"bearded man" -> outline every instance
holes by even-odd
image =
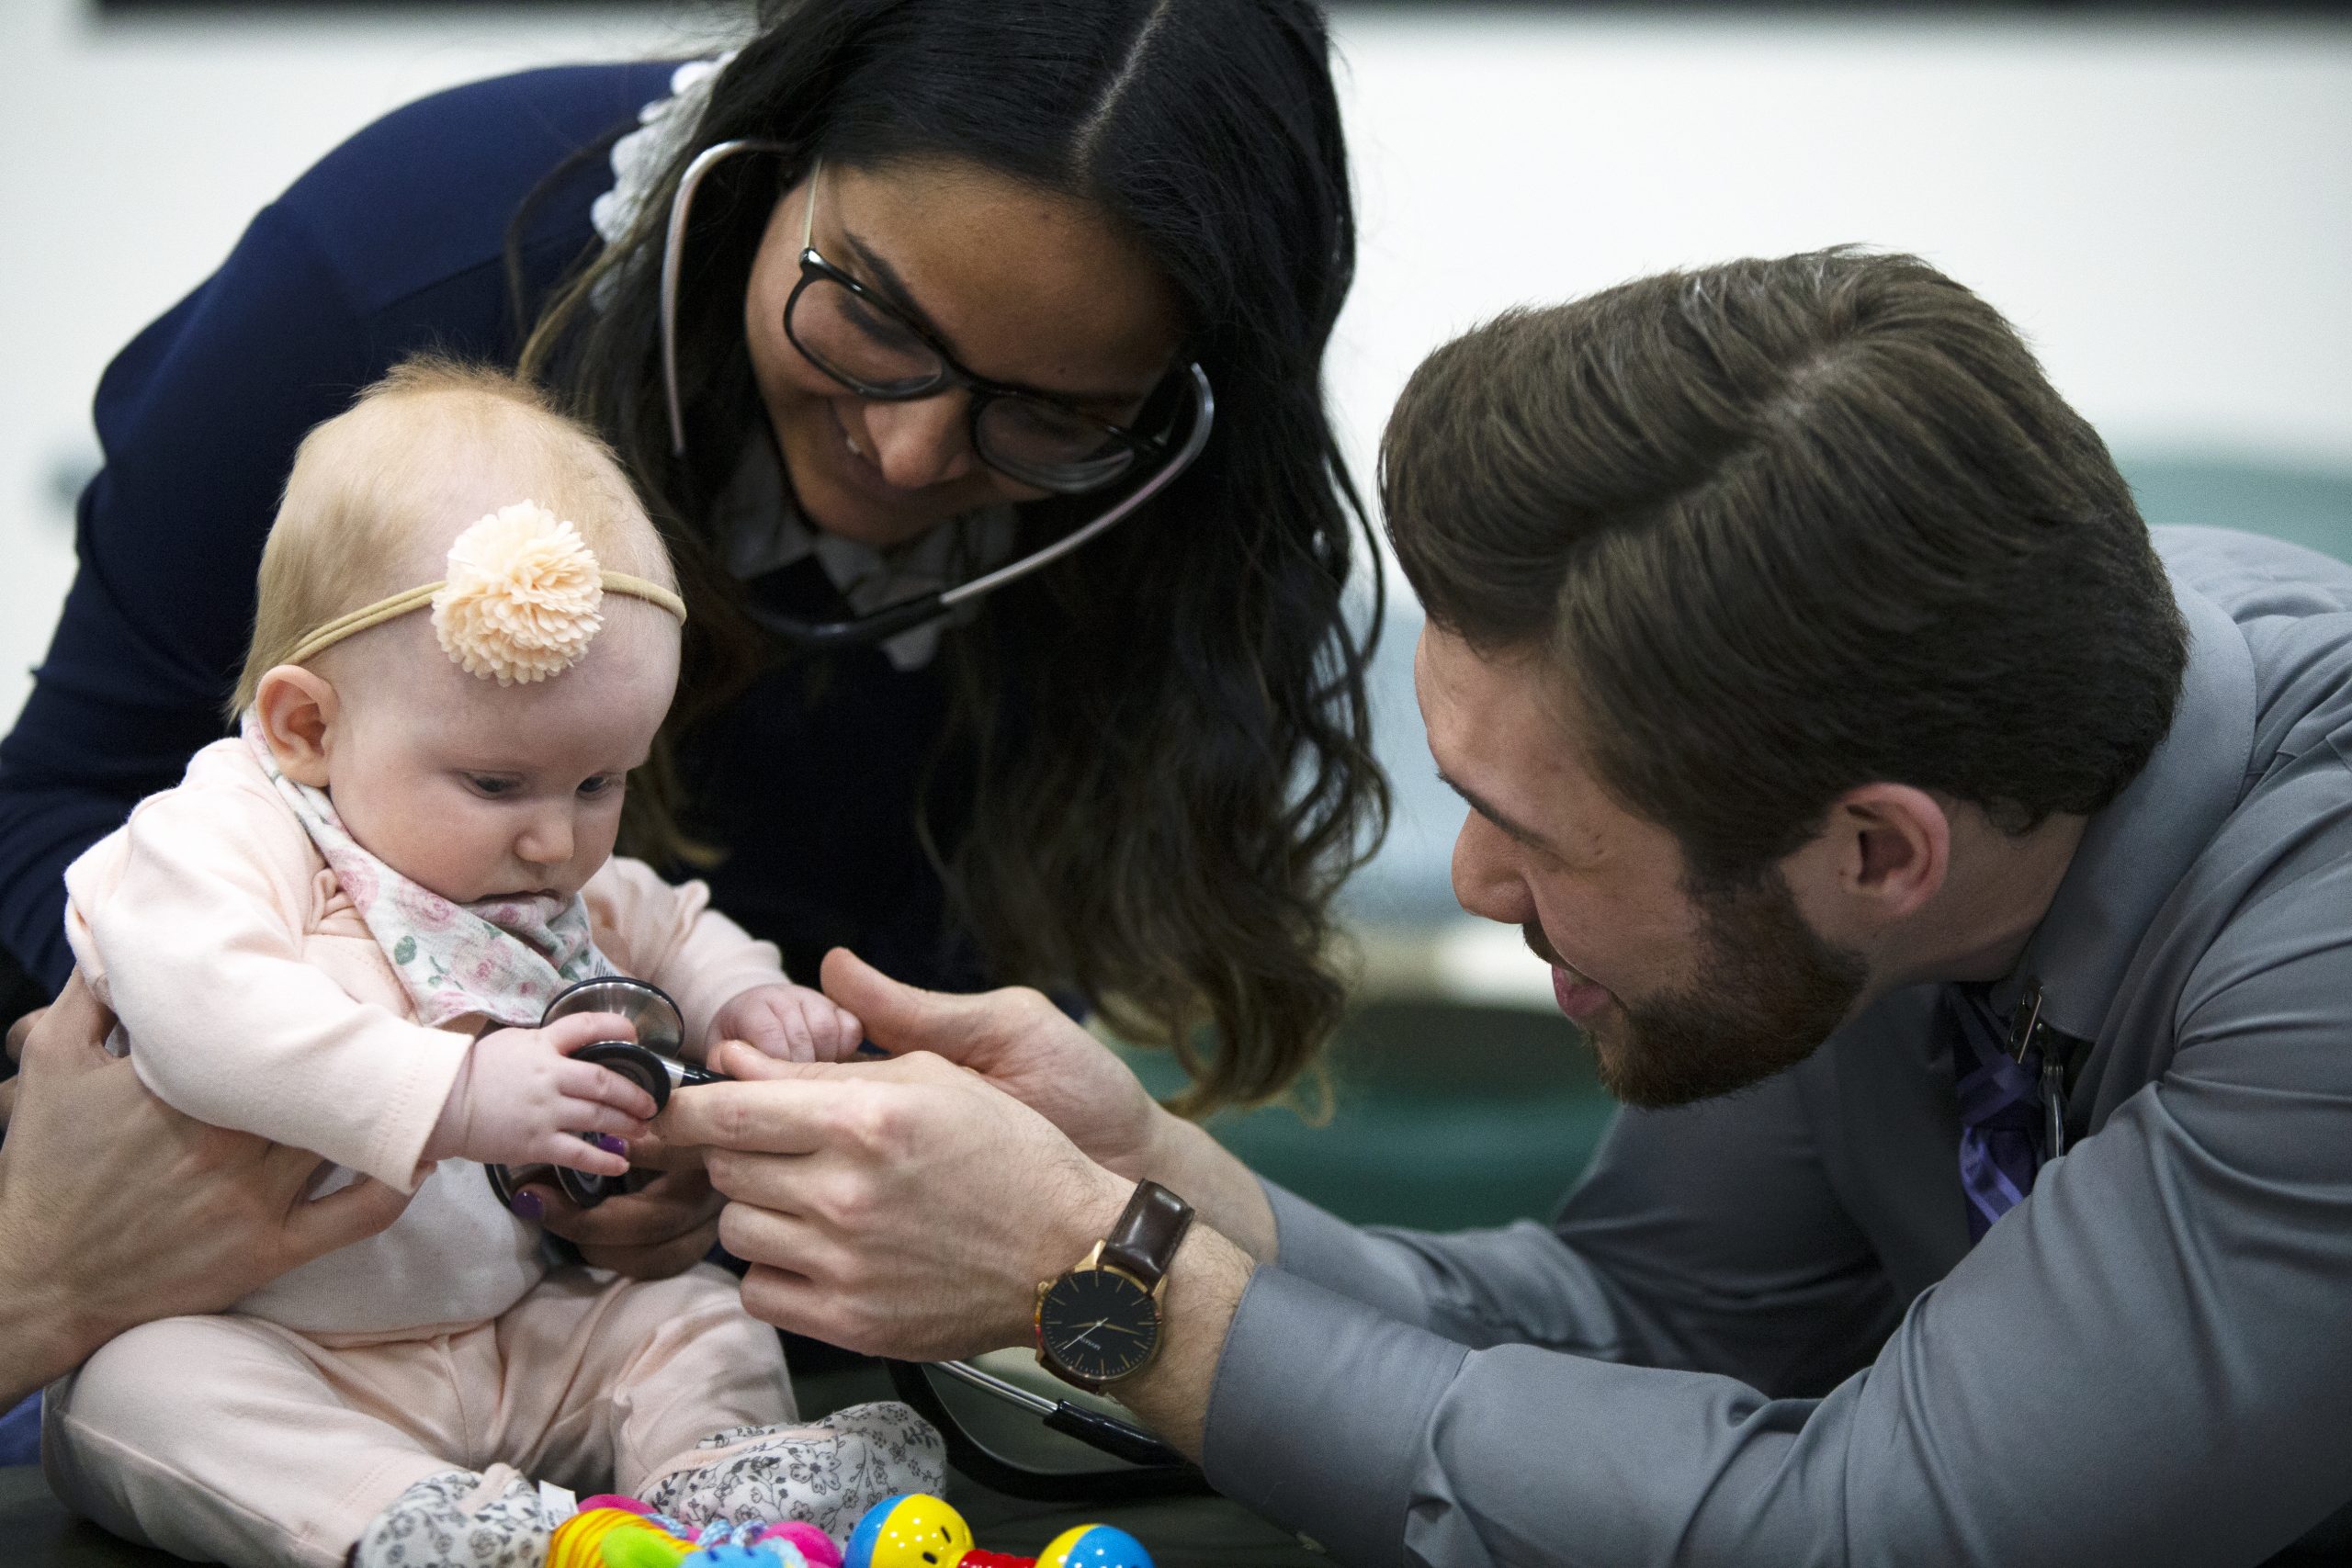
[[[1453,870],[1465,908],[1522,928],[1628,1109],[1552,1223],[1450,1235],[1358,1229],[1254,1179],[1035,996],[926,997],[834,954],[827,987],[899,1060],[684,1093],[672,1134],[708,1145],[752,1309],[788,1326],[873,1350],[934,1357],[1029,1337],[1072,1380],[1104,1384],[1202,1461],[1212,1482],[1355,1563],[2224,1564],[2352,1540],[2352,570],[2286,545],[2211,531],[2150,533],[2107,452],[1996,310],[1917,258],[1836,251],[1666,275],[1489,323],[1436,353],[1412,378],[1386,434],[1382,487],[1397,556],[1429,611],[1416,671],[1432,754],[1467,806]]]

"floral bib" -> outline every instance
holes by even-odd
[[[617,973],[594,944],[584,903],[576,896],[565,903],[546,895],[457,905],[397,872],[349,836],[326,793],[285,777],[250,713],[241,728],[263,771],[288,804],[382,949],[416,1008],[419,1022],[434,1028],[476,1014],[499,1024],[537,1026],[551,997],[571,984]]]

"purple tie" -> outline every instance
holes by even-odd
[[[1948,986],[1947,1005],[1958,1026],[1954,1061],[1961,1123],[1959,1162],[1972,1246],[1984,1235],[1993,1224],[2029,1194],[2047,1153],[2046,1109],[2039,1038],[2019,1061],[2007,1049],[2011,1031],[1994,1014],[1986,986]]]

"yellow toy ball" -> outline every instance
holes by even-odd
[[[866,1512],[853,1533],[843,1555],[843,1568],[952,1568],[975,1547],[972,1532],[959,1513],[944,1501],[930,1495],[911,1494],[886,1500]]]
[[[1037,1560],[1037,1568],[1154,1568],[1153,1560],[1136,1539],[1124,1530],[1110,1526],[1095,1524],[1076,1527],[1053,1539]]]

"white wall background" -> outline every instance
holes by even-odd
[[[2325,21],[2050,20],[2025,15],[1860,17],[1342,10],[1337,23],[1363,216],[1361,276],[1332,363],[1332,383],[1354,450],[1367,457],[1392,396],[1422,352],[1508,303],[1562,298],[1665,265],[1857,240],[1918,251],[1978,288],[2029,330],[2061,387],[2127,452],[2199,449],[2352,471],[2352,24]],[[72,570],[70,517],[58,480],[91,458],[87,400],[109,355],[218,263],[250,214],[328,146],[386,109],[440,85],[533,63],[698,48],[724,33],[708,11],[431,9],[367,17],[96,21],[77,0],[0,3],[0,716],[16,711]]]
[[[1856,241],[1918,251],[2006,309],[2035,340],[2057,382],[2121,447],[2212,446],[2352,468],[2352,26],[1970,18],[1646,18],[1501,14],[1448,22],[1376,15],[1346,26],[1354,144],[1366,210],[1363,268],[1335,378],[1354,428],[1370,432],[1412,362],[1431,342],[1511,300],[1555,299],[1672,265]]]

